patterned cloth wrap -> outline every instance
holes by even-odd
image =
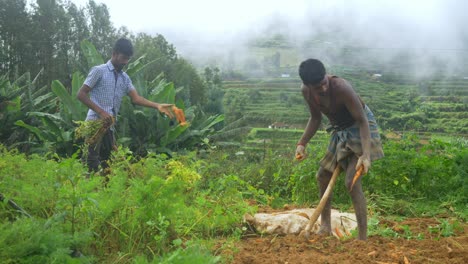
[[[345,129],[341,129],[334,127],[328,127],[327,132],[331,132],[331,137],[326,154],[320,161],[320,165],[326,170],[333,172],[339,162],[342,167],[346,168],[348,164],[349,158],[352,154],[359,156],[362,154],[362,148],[360,136],[360,130],[357,124],[355,124]],[[374,116],[370,109],[366,105],[364,110],[365,110],[369,124],[371,145],[370,148],[370,157],[371,161],[378,160],[384,156],[377,124]]]

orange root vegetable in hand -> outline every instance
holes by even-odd
[[[303,159],[303,155],[302,155],[299,153],[297,153],[295,157],[297,161],[298,160],[302,160]]]
[[[343,238],[344,236],[341,232],[337,226],[335,229],[335,232],[338,237],[339,238]]]
[[[173,106],[172,109],[175,115],[177,120],[181,126],[183,126],[187,125],[187,124],[183,110],[178,108],[175,106]]]
[[[352,190],[354,185],[359,178],[362,174],[364,167],[365,166],[361,165],[356,172],[353,178],[350,190]]]

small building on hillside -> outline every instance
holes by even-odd
[[[382,74],[376,73],[375,73],[370,77],[375,80],[376,79],[380,79],[382,76]]]
[[[273,129],[285,129],[289,128],[289,125],[286,124],[282,122],[274,122],[274,123],[268,126],[268,128]]]

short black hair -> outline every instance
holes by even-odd
[[[125,38],[121,38],[116,41],[116,42],[113,49],[113,52],[120,53],[130,57],[133,56],[133,46],[130,40],[129,40]]]
[[[324,79],[326,72],[325,68],[323,64],[320,60],[314,59],[307,59],[300,64],[299,69],[299,74],[302,81],[305,85],[314,85],[319,83]]]

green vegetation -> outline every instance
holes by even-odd
[[[239,191],[248,187],[247,183],[235,176],[229,176],[207,179],[196,171],[197,163],[186,158],[170,160],[163,156],[152,155],[135,162],[127,150],[122,149],[115,153],[108,182],[96,175],[91,175],[91,179],[86,179],[86,169],[76,157],[63,159],[51,160],[38,156],[27,157],[16,152],[10,152],[1,146],[0,175],[0,188],[6,200],[12,199],[33,217],[24,218],[5,203],[1,203],[1,259],[9,263],[31,260],[49,262],[70,260],[70,253],[79,251],[82,255],[79,262],[93,261],[111,263],[128,261],[138,256],[154,263],[165,258],[180,258],[188,254],[195,254],[200,260],[217,259],[209,256],[208,251],[198,251],[194,248],[207,248],[202,239],[240,234],[240,220],[243,214],[253,210]],[[19,234],[24,237],[18,239]]]
[[[309,206],[318,203],[317,188],[314,175],[326,145],[326,140],[308,146],[309,159],[300,163],[293,160],[293,149],[266,145],[263,152],[246,151],[243,155],[225,150],[210,149],[206,152],[190,153],[169,159],[163,155],[152,155],[136,160],[128,149],[121,148],[114,155],[108,182],[96,174],[87,179],[87,170],[77,157],[49,159],[38,155],[27,156],[1,147],[0,172],[0,188],[5,200],[0,206],[1,229],[0,244],[3,249],[1,257],[12,262],[34,260],[72,262],[126,263],[137,259],[146,263],[157,263],[177,259],[176,263],[182,263],[187,258],[200,259],[200,263],[216,262],[225,257],[212,255],[214,241],[222,241],[227,246],[243,234],[242,215],[257,211],[256,204],[280,207],[287,203]],[[417,239],[421,236],[410,231],[397,233],[379,222],[379,215],[390,215],[404,217],[425,216],[437,218],[439,224],[429,227],[433,238],[453,235],[459,228],[457,223],[468,220],[468,198],[467,141],[462,138],[446,140],[431,138],[429,144],[423,144],[416,134],[406,134],[401,140],[384,140],[386,158],[374,163],[371,171],[363,179],[373,217],[370,221],[370,234]],[[347,210],[351,204],[341,176],[336,184],[333,206]],[[32,217],[28,218],[5,202],[11,199]],[[254,133],[261,134],[268,131],[259,129]],[[20,229],[22,239],[16,238]],[[81,258],[70,258],[81,253]]]

